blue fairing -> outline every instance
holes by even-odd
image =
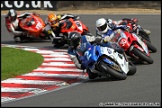
[[[93,45],[90,44],[87,40],[85,36],[82,36],[81,39],[81,44],[79,49],[82,51],[85,51],[83,56],[80,56],[78,53],[77,54],[75,50],[69,48],[68,51],[69,54],[74,54],[74,55],[78,54],[78,58],[81,62],[84,67],[86,68],[87,67],[91,67],[89,68],[93,67],[94,63],[96,63],[99,57],[102,55],[101,50],[101,46]],[[104,61],[109,64],[111,65],[114,63],[110,61],[106,58],[104,60]]]
[[[102,54],[100,48],[100,46],[97,46],[91,45],[91,47],[87,50],[82,58],[84,58],[84,60],[82,59],[84,62],[81,63],[86,67],[88,66],[89,67],[93,67],[94,63],[96,63],[98,59]],[[114,63],[110,61],[106,58],[105,57],[104,61],[109,64],[111,65],[115,64]]]
[[[101,52],[101,46],[96,46],[96,47],[97,52],[96,50],[97,53],[93,53],[99,55],[97,56],[98,58],[96,59],[100,58],[98,57],[104,54],[102,53]],[[114,63],[110,61],[106,58],[102,59],[107,63],[111,65],[115,64]],[[97,54],[98,52],[100,54]]]

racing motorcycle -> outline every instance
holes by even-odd
[[[114,31],[114,37],[112,37],[111,41],[117,43],[120,47],[124,49],[127,55],[135,59],[143,62],[147,62],[148,64],[152,64],[154,62],[150,55],[150,53],[146,44],[134,33],[129,33],[128,31],[124,31],[120,29],[118,29]]]
[[[155,52],[157,52],[157,48],[154,46],[152,44],[149,36],[144,30],[141,26],[136,23],[131,24],[133,23],[130,22],[131,23],[125,23],[130,21],[128,21],[128,19],[121,19],[124,21],[118,25],[127,25],[125,26],[129,27],[129,32],[133,32],[139,35],[136,36],[139,36],[140,39],[145,42],[148,47],[149,50],[154,53]]]
[[[123,18],[121,23],[117,23],[120,25],[127,25],[129,27],[130,31],[133,31],[139,35],[141,35],[141,37],[150,42],[151,42],[149,35],[150,34],[147,34],[143,28],[139,25],[138,24],[137,22],[139,21],[135,18],[131,19],[127,18]]]
[[[126,54],[124,53],[120,53],[116,51],[112,48],[107,47],[103,47],[99,45],[92,44],[92,45],[90,44],[87,51],[85,51],[84,56],[85,56],[87,61],[83,63],[86,63],[87,67],[86,69],[88,73],[88,70],[91,70],[93,72],[98,74],[98,76],[103,76],[112,77],[120,80],[124,80],[126,79],[128,75],[134,75],[136,72],[136,67],[132,62],[128,60]]]
[[[81,35],[90,34],[89,29],[88,27],[79,20],[75,20],[71,18],[63,20],[60,21],[61,28],[61,32],[60,30],[59,36],[56,36],[55,32],[53,31],[52,30],[52,29],[48,31],[48,32],[51,38],[52,36],[53,38],[53,42],[52,42],[54,45],[54,47],[61,47],[65,45],[66,43],[67,45],[67,39],[68,35],[70,32],[74,32],[75,31],[80,33]]]
[[[45,24],[44,21],[38,16],[34,15],[30,15],[23,19],[21,19],[19,25],[22,30],[27,32],[27,35],[20,36],[20,41],[22,41],[26,39],[28,40],[39,39],[45,39],[50,40],[49,36],[44,34],[43,31],[44,26],[45,28]]]

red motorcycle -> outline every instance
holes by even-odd
[[[133,19],[136,21],[132,22],[132,20],[128,19],[121,19],[123,20],[123,22],[118,24],[121,25],[127,25],[129,27],[129,31],[132,32],[136,33],[137,35],[138,33],[138,37],[147,44],[149,51],[153,52],[157,52],[157,48],[156,47],[152,45],[149,35],[144,31],[144,29],[137,24],[138,20],[137,19]]]
[[[88,27],[79,20],[75,20],[71,18],[63,20],[60,21],[61,28],[59,36],[56,36],[54,32],[49,32],[52,34],[53,38],[54,38],[52,43],[54,44],[54,47],[61,47],[65,45],[66,43],[67,45],[67,38],[69,33],[71,32],[75,32],[75,31],[80,33],[82,35],[90,34],[89,29]]]
[[[124,31],[120,29],[118,29],[114,31],[114,37],[110,40],[113,42],[117,43],[120,47],[124,49],[127,55],[136,59],[137,60],[144,61],[150,64],[152,64],[154,62],[150,55],[150,53],[146,44],[134,33],[129,33],[128,31]]]
[[[26,36],[22,36],[20,37],[21,41],[27,39],[31,39],[29,40],[36,39],[50,39],[48,35],[47,37],[44,33],[43,35],[43,29],[45,26],[45,24],[41,17],[33,15],[31,15],[21,20],[20,21],[19,25],[22,30],[27,32],[27,35]]]
[[[71,18],[67,20],[61,20],[63,21],[59,22],[63,24],[61,28],[61,33],[65,34],[65,35],[69,33],[70,32],[76,31],[80,33],[82,35],[87,34],[85,33],[89,32],[89,30],[87,26],[82,23],[82,22],[78,20],[74,20]]]

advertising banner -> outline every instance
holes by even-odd
[[[57,2],[58,1],[1,1],[1,10],[7,10],[11,9],[22,10],[38,10],[42,9],[51,10],[56,10],[57,6],[56,8]]]

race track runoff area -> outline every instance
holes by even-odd
[[[83,70],[77,69],[67,53],[67,50],[61,49],[48,50],[44,49],[38,49],[34,47],[22,46],[17,45],[13,45],[1,44],[1,47],[5,46],[6,47],[18,48],[21,49],[34,52],[41,54],[44,58],[44,62],[36,69],[35,69],[29,73],[18,76],[14,77],[16,78],[11,78],[1,81],[1,103],[26,97],[33,96],[37,94],[45,93],[45,92],[53,90],[56,90],[71,86],[72,85],[81,83],[87,80],[88,80],[88,76],[86,72],[83,72]]]

